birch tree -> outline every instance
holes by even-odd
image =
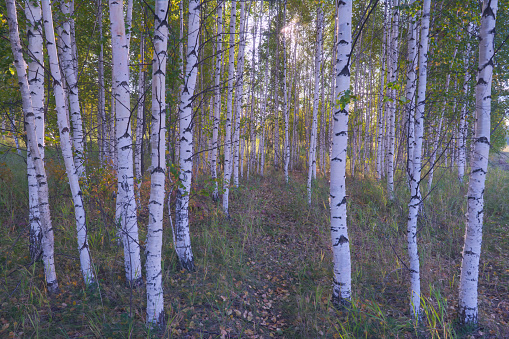
[[[131,125],[128,55],[128,48],[125,28],[122,2],[114,0],[109,0],[111,37],[112,43],[113,88],[115,113],[116,145],[118,161],[117,209],[116,214],[124,247],[124,259],[126,274],[126,279],[129,284],[137,285],[142,282],[140,252],[138,232],[136,203],[134,189],[133,160]]]
[[[312,188],[313,170],[316,165],[317,117],[319,105],[320,89],[320,73],[322,61],[322,43],[323,21],[323,6],[321,2],[317,11],[316,28],[315,66],[314,69],[314,89],[312,121],[310,145],[308,159],[308,175],[307,182],[308,204],[311,205]]]
[[[73,45],[71,37],[71,11],[70,2],[62,1],[60,5],[61,10],[66,19],[58,28],[59,41],[61,65],[65,76],[65,80],[68,86],[69,113],[72,124],[72,136],[75,153],[75,166],[80,177],[85,177],[85,172],[84,161],[85,157],[84,150],[84,141],[83,124],[79,98],[79,91],[77,79],[77,75],[75,72],[75,59],[73,55]]]
[[[189,8],[187,46],[187,56],[186,65],[179,109],[180,155],[180,169],[179,178],[180,184],[177,191],[176,204],[176,224],[175,231],[176,251],[181,267],[190,271],[194,271],[194,262],[190,238],[190,233],[188,209],[192,177],[193,157],[193,98],[198,70],[198,54],[200,19],[200,10],[201,4],[199,0],[189,0]]]
[[[47,49],[55,99],[60,139],[60,144],[73,201],[76,222],[78,241],[78,248],[80,259],[82,275],[87,285],[95,282],[95,280],[89,248],[86,220],[86,214],[82,196],[83,196],[79,182],[79,172],[73,157],[70,133],[70,127],[67,120],[66,103],[66,98],[63,86],[62,87],[63,79],[60,70],[53,25],[53,20],[51,4],[47,1],[42,1],[41,3]],[[70,72],[74,73],[73,68]],[[67,67],[73,67],[72,64]]]
[[[415,117],[413,157],[412,163],[413,167],[410,171],[410,178],[411,198],[409,204],[409,210],[407,230],[407,240],[410,263],[410,273],[411,293],[410,304],[412,316],[417,319],[420,317],[420,268],[417,241],[417,221],[419,209],[421,202],[421,194],[420,192],[423,132],[424,117],[426,98],[427,72],[427,66],[429,39],[430,11],[431,0],[424,0],[421,22],[419,57],[419,79],[417,91],[417,104],[415,112]]]
[[[54,258],[54,237],[49,204],[48,182],[43,160],[39,150],[35,125],[35,118],[26,70],[26,64],[23,57],[21,44],[19,36],[18,23],[15,0],[6,0],[6,8],[7,20],[9,28],[9,39],[14,59],[14,63],[20,88],[28,142],[30,146],[32,158],[34,162],[36,175],[39,187],[38,194],[39,208],[41,224],[41,256],[44,266],[44,270],[47,290],[51,293],[56,293],[58,290],[58,283],[55,269]]]
[[[157,0],[155,6],[154,41],[154,51],[152,63],[152,124],[151,145],[152,143],[151,190],[149,204],[149,221],[147,229],[146,265],[147,279],[147,324],[164,324],[164,301],[163,296],[161,256],[162,248],[166,167],[166,106],[165,97],[166,83],[165,79],[166,73],[168,30],[168,0]]]
[[[25,1],[25,15],[28,21],[27,24],[28,49],[30,56],[27,73],[32,102],[37,140],[40,155],[44,163],[44,130],[45,126],[44,119],[44,66],[43,47],[42,24],[42,14],[39,2],[29,1]],[[38,204],[38,184],[36,174],[35,165],[30,147],[30,143],[27,143],[27,170],[29,202],[30,244],[30,252],[32,260],[37,260],[41,250],[41,233],[40,216]]]
[[[490,146],[491,88],[493,71],[494,43],[496,18],[498,7],[498,0],[484,0],[482,4],[479,50],[479,65],[475,92],[476,98],[476,124],[474,141],[474,150],[467,197],[468,206],[464,248],[463,247],[459,292],[459,309],[460,321],[466,324],[476,324],[478,320],[478,292],[479,262],[481,251],[484,208],[484,194]]]
[[[223,0],[218,0],[217,13],[217,19],[216,23],[217,27],[216,32],[216,53],[214,79],[214,105],[213,126],[213,130],[211,148],[211,176],[214,181],[214,189],[212,197],[215,202],[218,198],[217,167],[218,140],[219,130],[219,126],[221,103],[221,94],[220,87],[221,77],[222,55],[223,22],[222,18],[223,10]]]
[[[396,104],[396,90],[393,85],[392,88],[388,90],[389,96],[393,100],[388,103],[387,117],[388,139],[389,143],[387,149],[387,186],[390,200],[394,199],[394,161],[395,141],[396,125],[395,127]],[[388,64],[389,70],[388,75],[388,79],[392,84],[396,84],[398,77],[398,49],[399,21],[399,0],[392,0],[393,9],[391,34],[390,41],[390,45],[388,57]]]
[[[233,178],[235,187],[239,187],[239,163],[243,159],[239,159],[240,143],[240,122],[242,109],[243,91],[244,54],[246,42],[245,41],[245,28],[246,24],[245,1],[241,1],[240,12],[239,46],[237,64],[235,96],[234,106],[235,110],[235,128],[233,146],[234,146],[234,150]]]
[[[351,29],[352,17],[352,0],[337,1],[337,18],[338,22],[337,31],[338,39],[335,71],[336,81],[334,115],[334,121],[331,156],[330,188],[331,234],[334,269],[332,300],[335,304],[349,303],[351,298],[351,265],[349,241],[347,230],[347,201],[345,180],[346,176],[346,166],[348,131],[349,102],[350,86],[350,67],[349,63],[352,47]]]
[[[237,4],[235,0],[231,1],[230,19],[229,28],[230,28],[229,51],[228,78],[228,86],[227,107],[225,127],[224,165],[224,181],[222,202],[224,214],[229,215],[229,192],[231,173],[230,169],[231,165],[231,125],[233,106],[233,97],[235,74],[234,66],[235,56],[235,40],[236,18],[236,8]]]

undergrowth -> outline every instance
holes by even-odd
[[[96,289],[86,290],[80,275],[72,204],[64,170],[57,152],[47,151],[47,168],[50,178],[50,198],[55,236],[56,267],[60,285],[60,294],[49,297],[45,288],[41,263],[30,264],[28,251],[26,166],[22,158],[11,154],[4,155],[0,167],[0,337],[61,338],[138,338],[142,337],[203,338],[277,337],[294,338],[410,338],[509,337],[509,241],[506,235],[509,229],[509,173],[495,168],[490,169],[487,183],[483,250],[480,275],[480,327],[463,333],[455,324],[456,318],[458,281],[465,222],[467,184],[459,184],[451,170],[439,170],[435,176],[436,186],[425,202],[419,224],[418,240],[421,260],[423,320],[418,324],[412,321],[409,313],[406,232],[408,192],[404,178],[397,182],[395,202],[388,202],[384,184],[367,177],[347,177],[348,221],[352,255],[353,301],[350,309],[337,310],[331,303],[332,268],[327,179],[320,176],[314,183],[312,205],[307,207],[305,172],[292,172],[288,186],[281,172],[269,168],[265,177],[253,176],[241,179],[241,186],[231,190],[230,219],[223,216],[220,203],[214,203],[206,192],[210,183],[204,175],[195,180],[190,204],[191,232],[197,270],[191,273],[179,269],[173,248],[168,216],[165,221],[163,260],[166,323],[161,332],[145,327],[145,288],[129,289],[125,284],[122,249],[118,245],[114,223],[114,198],[116,182],[113,173],[89,162],[87,181],[83,183],[87,208],[91,252],[99,281]],[[149,188],[148,178],[144,178],[141,190],[141,207],[139,213],[141,242],[145,241]]]

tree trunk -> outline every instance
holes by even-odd
[[[193,157],[193,98],[198,70],[198,58],[200,15],[200,8],[201,4],[199,0],[189,0],[189,15],[187,45],[187,54],[186,67],[184,77],[184,85],[181,94],[181,100],[179,108],[180,124],[180,168],[179,179],[181,184],[177,190],[176,211],[176,229],[175,227],[176,250],[179,261],[181,267],[190,271],[194,271],[194,260],[191,245],[188,211],[192,177]]]
[[[9,38],[14,59],[14,64],[17,72],[18,82],[20,88],[28,142],[31,150],[32,156],[35,166],[36,176],[39,187],[38,193],[39,209],[41,221],[41,235],[42,259],[44,266],[46,285],[50,293],[56,293],[58,290],[58,283],[55,270],[54,259],[54,238],[49,205],[48,183],[45,169],[43,159],[38,148],[35,118],[25,65],[19,35],[15,0],[6,0],[7,21],[9,26]]]
[[[476,324],[478,320],[478,292],[479,260],[481,253],[485,181],[488,168],[488,160],[490,144],[491,88],[493,68],[495,24],[498,7],[498,0],[484,0],[482,7],[479,50],[479,64],[476,89],[476,125],[474,143],[474,158],[470,174],[469,187],[467,195],[468,206],[467,211],[467,222],[465,234],[465,240],[461,270],[459,292],[459,305],[460,321],[466,324]]]
[[[242,161],[239,157],[240,149],[240,119],[242,110],[243,90],[244,55],[246,42],[245,41],[245,23],[246,19],[245,6],[245,2],[241,0],[240,17],[239,44],[236,78],[237,77],[235,92],[234,108],[235,110],[235,128],[233,145],[234,147],[233,155],[234,159],[233,170],[234,183],[235,187],[239,187],[239,160]]]
[[[231,166],[231,125],[233,106],[233,97],[235,74],[234,66],[235,56],[235,40],[236,18],[236,10],[237,4],[235,0],[231,1],[230,19],[229,28],[230,28],[229,51],[228,82],[227,112],[225,126],[225,141],[224,164],[224,185],[223,187],[224,191],[222,199],[224,213],[229,217],[229,191],[231,174],[229,170]]]
[[[317,11],[316,28],[316,43],[315,56],[314,79],[314,90],[313,105],[312,122],[309,153],[308,158],[308,167],[307,190],[308,205],[311,205],[312,189],[313,170],[316,166],[317,121],[317,117],[319,105],[320,87],[320,74],[322,59],[322,43],[323,21],[323,9],[321,4]]]
[[[140,253],[137,218],[137,212],[134,188],[133,159],[131,123],[129,80],[128,49],[124,20],[122,3],[115,0],[109,0],[112,43],[113,75],[113,86],[112,91],[114,95],[116,123],[117,165],[118,186],[117,201],[117,212],[124,245],[124,257],[127,283],[136,285],[142,283]]]
[[[28,49],[31,57],[28,66],[28,73],[27,73],[31,96],[37,139],[37,143],[42,160],[44,163],[44,74],[43,39],[41,27],[42,27],[42,14],[39,2],[25,1],[25,15],[28,21],[27,24]],[[41,231],[39,207],[38,206],[38,186],[35,165],[29,143],[27,141],[27,169],[29,200],[30,245],[31,260],[36,260],[41,251],[41,245],[40,241],[42,236]]]
[[[215,202],[219,199],[218,195],[217,168],[217,158],[219,143],[218,145],[219,126],[221,102],[221,94],[220,87],[222,59],[222,55],[223,22],[222,18],[223,12],[223,0],[218,0],[217,13],[217,18],[216,25],[217,23],[216,38],[216,52],[214,80],[215,81],[214,88],[214,104],[213,127],[213,131],[211,147],[211,176],[214,181],[214,191],[212,197]]]
[[[388,90],[392,99],[392,101],[388,103],[389,108],[387,113],[388,117],[388,127],[387,167],[387,188],[390,200],[394,200],[394,162],[395,140],[395,126],[396,104],[396,99],[397,93],[395,88]],[[388,61],[390,61],[389,66],[389,74],[388,79],[391,83],[396,84],[398,78],[398,74],[397,70],[398,66],[398,46],[399,24],[399,0],[392,0],[393,4],[392,26],[390,47],[389,51],[391,56]]]
[[[147,324],[164,324],[164,302],[162,280],[162,259],[161,255],[162,249],[166,167],[166,80],[165,82],[167,57],[168,27],[167,18],[168,0],[158,0],[155,5],[154,40],[154,51],[152,63],[152,127],[151,142],[152,146],[151,187],[149,203],[149,220],[147,228],[146,263],[147,280],[146,284],[147,290]]]
[[[334,267],[333,288],[332,300],[336,304],[349,303],[351,298],[351,265],[349,241],[347,230],[347,200],[345,183],[346,175],[346,165],[348,133],[348,126],[349,104],[336,105],[334,112],[334,129],[332,142],[331,161],[330,190],[331,222],[331,235]],[[337,1],[338,34],[337,57],[335,70],[336,76],[336,102],[340,102],[342,96],[349,95],[350,79],[349,58],[352,47],[351,29],[352,11],[352,0]]]
[[[85,169],[84,164],[85,160],[84,147],[84,138],[82,114],[80,109],[79,94],[75,64],[75,59],[73,56],[73,45],[71,35],[71,11],[70,4],[64,1],[60,5],[62,12],[66,17],[62,25],[57,28],[59,39],[61,65],[65,76],[65,80],[67,84],[69,104],[70,116],[72,124],[72,136],[75,153],[74,161],[79,177],[85,177]]]

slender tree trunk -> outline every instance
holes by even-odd
[[[409,17],[410,22],[407,35],[408,37],[408,55],[407,60],[408,64],[406,88],[406,110],[407,132],[407,167],[406,165],[407,172],[408,186],[411,190],[411,179],[414,168],[413,162],[414,158],[414,146],[415,140],[414,136],[415,120],[415,105],[417,81],[416,72],[416,68],[418,53],[417,54],[418,46],[416,45],[418,24],[414,21],[414,17]],[[411,0],[410,4],[414,4],[414,0]]]
[[[42,257],[44,267],[46,286],[50,293],[56,293],[58,290],[58,283],[56,275],[54,260],[54,238],[49,205],[48,183],[45,169],[43,159],[38,148],[35,118],[26,70],[26,65],[23,57],[19,34],[15,0],[6,0],[7,21],[9,26],[9,38],[14,59],[14,64],[17,72],[18,82],[20,88],[28,142],[30,146],[33,161],[35,165],[36,177],[39,185],[38,196],[42,238],[41,237]]]
[[[320,5],[317,12],[316,27],[316,39],[315,56],[314,79],[314,91],[313,106],[312,121],[310,145],[308,160],[308,176],[307,181],[308,205],[311,205],[313,170],[316,165],[317,122],[317,117],[319,105],[320,85],[320,73],[322,61],[322,49],[323,15],[323,7]]]
[[[469,80],[470,76],[468,72],[469,61],[470,53],[470,48],[467,44],[467,49],[465,53],[464,60],[464,70],[465,72],[463,86],[463,91],[465,99],[462,109],[460,119],[459,125],[458,146],[458,178],[461,184],[465,175],[466,159],[466,136],[467,132],[466,123],[468,108],[468,101],[467,97],[469,90]]]
[[[132,143],[130,102],[128,56],[128,45],[124,22],[123,9],[122,3],[115,0],[109,0],[112,43],[113,73],[113,92],[115,96],[116,136],[118,167],[117,173],[118,177],[117,213],[120,223],[124,246],[124,257],[127,283],[137,285],[141,283],[141,265],[137,218],[137,212],[134,188],[133,157]]]
[[[474,143],[474,158],[470,174],[469,187],[467,195],[468,206],[464,248],[463,247],[459,292],[459,311],[461,323],[469,324],[476,324],[478,320],[478,294],[479,260],[481,253],[485,181],[488,168],[488,160],[490,144],[491,88],[493,68],[494,41],[496,17],[498,6],[498,0],[484,0],[482,7],[479,50],[479,64],[476,89],[476,125]]]
[[[412,316],[418,320],[420,316],[420,270],[417,241],[417,222],[419,209],[422,202],[421,199],[420,187],[421,179],[422,148],[424,125],[424,117],[426,97],[427,75],[427,67],[429,39],[430,11],[431,0],[424,0],[421,25],[419,56],[419,81],[417,91],[417,104],[415,112],[414,146],[413,169],[410,174],[411,198],[409,204],[409,209],[407,233],[407,240],[410,264],[410,275],[411,291],[410,304]]]
[[[289,132],[289,111],[288,98],[287,75],[287,63],[286,38],[283,34],[282,54],[283,52],[283,110],[285,129],[283,166],[286,184],[289,182],[289,176],[288,169],[290,157]],[[283,26],[286,22],[287,1],[284,2]]]
[[[145,49],[145,43],[144,34],[141,32],[140,41],[140,61],[138,79],[138,88],[137,111],[136,128],[135,132],[136,134],[135,138],[136,142],[135,145],[134,160],[135,176],[137,183],[137,194],[139,202],[140,193],[143,176],[142,171],[142,154],[144,113],[145,103],[145,65],[144,67],[145,59],[144,55]],[[154,42],[159,44],[159,41]]]
[[[396,104],[396,99],[397,93],[395,88],[389,90],[392,101],[388,103],[389,108],[388,113],[388,132],[387,163],[387,180],[389,199],[394,200],[394,162],[395,140],[395,126]],[[392,0],[393,4],[392,26],[391,37],[390,55],[389,62],[389,81],[394,84],[395,84],[398,78],[398,46],[399,24],[399,0]]]
[[[224,164],[224,184],[223,189],[224,191],[222,199],[224,213],[229,217],[229,191],[231,174],[229,170],[231,166],[231,125],[233,106],[233,97],[235,74],[234,75],[235,47],[236,12],[237,4],[235,0],[231,0],[230,21],[229,25],[230,29],[229,50],[228,84],[227,111],[225,126],[225,141]]]
[[[162,249],[166,167],[166,83],[165,79],[166,75],[168,28],[167,18],[168,12],[168,0],[157,0],[155,6],[154,39],[154,51],[152,63],[152,127],[151,142],[152,146],[151,187],[149,206],[149,220],[147,228],[146,266],[147,278],[147,324],[163,324],[165,319],[164,314],[164,302],[162,280],[162,259],[161,255]]]
[[[221,102],[221,94],[220,87],[222,59],[223,19],[222,21],[223,11],[223,0],[218,0],[217,13],[217,19],[216,23],[217,27],[216,32],[216,52],[214,82],[215,80],[214,89],[214,104],[213,127],[213,131],[211,147],[211,176],[214,181],[214,191],[212,197],[214,201],[218,200],[218,193],[217,170],[217,158],[219,143],[218,145],[219,126]]]
[[[44,25],[44,29],[47,45],[50,69],[53,80],[53,87],[56,106],[61,148],[72,196],[74,207],[78,240],[78,250],[80,255],[81,269],[86,285],[92,284],[95,280],[88,243],[88,239],[85,208],[83,203],[82,194],[79,182],[79,169],[75,166],[76,162],[73,158],[70,130],[67,118],[66,109],[66,98],[64,90],[62,86],[62,76],[60,71],[53,25],[52,8],[48,1],[41,2]],[[74,70],[71,58],[70,68],[69,72],[74,74]]]
[[[189,198],[191,187],[193,159],[193,131],[192,127],[193,119],[193,99],[198,69],[198,50],[199,42],[200,10],[201,4],[199,0],[189,0],[189,15],[187,45],[187,54],[186,67],[184,77],[184,85],[181,94],[181,100],[179,108],[180,124],[180,171],[179,176],[180,184],[177,192],[176,209],[176,229],[175,227],[176,251],[181,267],[190,271],[194,271],[194,260],[191,246],[188,210],[189,206]]]
[[[42,14],[39,1],[35,2],[31,1],[25,1],[25,15],[28,21],[27,24],[28,49],[31,57],[28,66],[28,79],[31,95],[37,139],[37,143],[42,160],[44,162],[44,72],[43,42],[42,28]],[[30,143],[27,142],[27,169],[29,200],[30,245],[30,252],[32,260],[37,260],[41,250],[41,230],[38,197],[38,184],[36,176],[36,171],[32,153],[30,150]]]
[[[74,160],[76,168],[80,177],[85,177],[85,172],[84,135],[82,114],[81,114],[79,98],[79,91],[75,66],[76,62],[73,56],[73,45],[71,35],[71,11],[70,4],[64,1],[60,5],[62,12],[67,18],[58,29],[59,41],[61,65],[65,76],[65,80],[67,84],[69,103],[70,116],[72,124],[72,137],[74,146],[75,154]]]
[[[349,104],[343,106],[337,105],[334,111],[334,130],[332,142],[331,161],[330,190],[331,222],[331,232],[334,270],[332,299],[335,304],[349,303],[351,298],[351,265],[349,241],[347,230],[347,201],[345,181],[346,177],[346,165],[348,133],[348,126]],[[352,47],[351,29],[352,11],[352,0],[337,1],[338,37],[336,69],[336,77],[336,102],[340,102],[340,100],[350,88],[350,79],[349,58]]]
[[[239,44],[236,78],[237,77],[235,92],[234,108],[235,110],[235,128],[233,145],[234,147],[234,155],[233,174],[235,187],[239,187],[239,160],[242,161],[242,158],[239,159],[240,145],[240,119],[242,110],[243,90],[244,55],[246,42],[245,41],[245,29],[246,23],[245,2],[241,0],[240,17]]]
[[[98,145],[100,161],[101,166],[105,163],[106,148],[106,135],[107,131],[106,126],[105,95],[104,80],[104,55],[102,39],[103,39],[103,17],[102,0],[97,0],[98,12],[98,26],[100,43],[100,47],[98,59],[98,107],[99,129],[100,137],[98,141]]]

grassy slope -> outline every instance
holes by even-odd
[[[282,173],[272,171],[264,178],[254,177],[231,193],[231,220],[227,220],[206,194],[210,182],[198,180],[191,207],[191,231],[197,271],[189,274],[177,268],[168,221],[164,236],[164,278],[167,324],[162,333],[145,329],[145,288],[132,290],[125,286],[121,249],[116,245],[115,232],[112,226],[114,177],[110,173],[93,170],[86,193],[89,208],[90,245],[100,280],[99,288],[94,291],[84,290],[79,271],[72,207],[64,173],[58,158],[48,156],[48,170],[51,176],[51,196],[56,245],[56,261],[61,293],[49,299],[44,288],[41,264],[29,266],[27,238],[26,187],[23,161],[10,154],[0,165],[0,337],[16,336],[64,338],[101,337],[146,337],[211,338],[221,337],[352,338],[463,337],[454,325],[464,224],[466,186],[457,185],[454,175],[436,174],[438,185],[426,202],[420,224],[419,242],[422,268],[423,301],[426,318],[423,326],[414,326],[408,315],[408,287],[405,266],[407,195],[404,181],[397,184],[396,202],[389,205],[383,188],[372,179],[348,179],[350,236],[352,244],[354,303],[351,312],[336,311],[330,303],[332,271],[330,244],[327,180],[317,180],[311,209],[306,206],[304,177],[303,173],[292,173],[290,186],[284,185]],[[485,232],[481,262],[480,308],[482,328],[468,334],[476,337],[509,338],[509,204],[509,172],[492,168],[489,174],[486,198]],[[143,240],[148,212],[143,208],[140,213]],[[149,185],[145,183],[142,190],[142,201],[146,207]]]

